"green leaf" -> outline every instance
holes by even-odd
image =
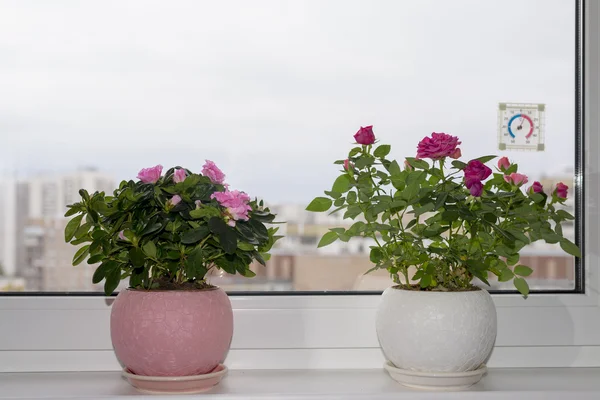
[[[65,241],[68,242],[74,237],[75,233],[80,226],[82,218],[83,218],[83,214],[74,217],[66,225],[64,233]]]
[[[529,287],[525,279],[524,279],[520,277],[515,277],[513,281],[514,285],[519,292],[526,298],[529,293]]]
[[[505,282],[509,281],[514,278],[514,274],[513,271],[508,268],[506,268],[502,270],[501,274],[498,278],[498,281],[501,282]]]
[[[362,152],[362,147],[355,147],[351,149],[349,153],[349,157],[353,157],[359,153]]]
[[[432,282],[432,278],[431,275],[424,275],[421,279],[419,283],[421,288],[426,288],[430,286]]]
[[[384,255],[382,251],[379,247],[374,247],[371,249],[370,256],[370,260],[371,262],[376,264],[380,262],[383,258]]]
[[[208,217],[217,217],[221,215],[221,213],[217,208],[208,206],[203,206],[203,207],[196,209],[193,210],[189,212],[190,217],[194,219],[198,219]]]
[[[516,265],[518,266],[514,267],[514,274],[521,276],[530,276],[533,271],[530,267],[522,265]]]
[[[359,206],[355,204],[348,207],[347,211],[344,214],[343,218],[345,219],[347,218],[354,219],[354,218],[362,213],[362,211]]]
[[[564,237],[560,242],[560,246],[565,252],[576,257],[581,257],[581,252],[579,248],[573,243]]]
[[[141,233],[140,236],[143,236],[148,235],[154,233],[158,231],[162,228],[162,224],[157,222],[153,223],[151,223],[147,226],[145,228]]]
[[[430,211],[432,211],[435,207],[436,206],[432,203],[428,203],[420,207],[414,209],[414,212],[415,216],[418,216]]]
[[[92,281],[95,285],[104,279],[106,274],[112,270],[112,269],[117,267],[119,265],[114,261],[110,261],[110,260],[101,264],[96,270],[93,275],[92,280]]]
[[[407,157],[406,159],[409,164],[410,165],[414,168],[425,169],[429,169],[429,165],[426,161],[410,157]]]
[[[408,201],[416,197],[419,192],[420,187],[418,183],[417,184],[416,182],[412,184],[407,186],[404,190],[400,192],[400,197]]]
[[[563,219],[568,220],[574,220],[575,218],[574,216],[564,210],[559,210],[555,213],[557,213],[557,215]]]
[[[129,252],[129,258],[131,262],[134,267],[140,267],[144,266],[145,260],[145,256],[141,249],[136,247],[133,247]]]
[[[324,197],[316,197],[306,208],[307,211],[318,212],[323,212],[328,210],[332,205],[332,200]]]
[[[107,296],[111,295],[115,291],[118,286],[121,279],[121,272],[120,268],[112,268],[107,274],[105,278],[104,291]]]
[[[348,192],[346,200],[348,204],[355,204],[357,199],[357,195],[356,192],[352,191],[351,191],[349,192]]]
[[[92,226],[93,225],[87,222],[83,224],[76,230],[74,236],[76,239],[80,239],[86,235],[87,235],[89,231]]]
[[[196,247],[187,257],[185,263],[185,274],[188,279],[194,278],[198,280],[203,279],[208,271],[204,265],[204,258],[202,250],[200,247]]]
[[[483,163],[485,163],[492,160],[498,156],[493,155],[489,155],[487,156],[483,156],[475,159]]]
[[[73,266],[75,266],[79,264],[86,258],[89,253],[89,249],[90,245],[86,245],[82,247],[75,253],[75,254],[72,261]]]
[[[328,245],[334,242],[338,239],[338,234],[334,232],[328,232],[323,235],[323,236],[319,242],[317,247],[320,248]]]
[[[508,265],[512,266],[518,263],[520,258],[520,257],[518,253],[516,254],[511,254],[509,257],[508,256],[506,261]]]
[[[193,244],[198,242],[205,238],[211,232],[208,226],[203,225],[195,229],[191,230],[184,233],[181,237],[181,244]]]
[[[334,199],[337,199],[341,197],[342,195],[341,193],[332,191],[324,191],[324,193],[328,196],[329,196]]]
[[[375,160],[374,159],[369,157],[363,156],[356,161],[355,166],[357,169],[361,170],[368,166],[372,165],[373,164]]]
[[[456,160],[454,161],[452,161],[451,165],[460,170],[464,170],[462,169],[466,168],[467,164],[463,162]]]
[[[374,156],[378,158],[382,158],[389,154],[391,149],[391,146],[386,144],[382,144],[376,148],[373,154]]]
[[[81,212],[81,208],[74,205],[68,205],[67,207],[69,208],[64,215],[64,217],[68,217],[78,213],[79,212]]]
[[[345,204],[345,200],[342,196],[341,198],[335,200],[334,202],[334,206],[337,207],[343,206]]]
[[[338,177],[334,182],[332,189],[333,192],[344,193],[348,191],[350,187],[350,179],[348,175],[347,174],[343,174]]]
[[[239,241],[237,246],[238,246],[239,249],[245,251],[254,251],[255,249],[255,245],[246,242],[240,241]]]
[[[223,249],[226,253],[231,254],[235,253],[237,246],[237,235],[235,232],[235,230],[228,226],[222,219],[217,217],[214,217],[209,220],[208,224],[210,231],[216,234]],[[253,222],[260,224],[264,229],[264,225],[261,223],[256,221],[250,220],[249,223],[254,229]],[[268,240],[268,232],[266,232],[266,237]]]
[[[400,167],[396,160],[394,160],[386,167],[391,176],[398,175],[402,172],[401,171]]]
[[[91,265],[94,264],[95,264],[101,261],[105,258],[105,255],[101,253],[100,254],[96,254],[88,258],[88,259],[87,263]]]
[[[561,242],[561,247],[562,247],[561,236],[551,231],[543,231],[541,237],[542,235],[542,239],[548,243],[552,244],[556,243]]]
[[[153,241],[149,241],[144,244],[142,248],[145,254],[149,257],[155,259],[157,258],[157,249],[155,244]]]

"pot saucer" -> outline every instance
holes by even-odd
[[[394,380],[405,386],[418,389],[440,391],[451,391],[464,390],[478,382],[487,371],[487,368],[485,364],[473,371],[463,372],[424,372],[401,369],[394,366],[389,360],[383,366]]]
[[[209,390],[218,384],[227,373],[228,369],[225,365],[219,364],[214,370],[206,374],[189,376],[145,376],[133,374],[126,367],[121,374],[129,381],[129,383],[140,392],[151,394],[191,394],[204,392]]]

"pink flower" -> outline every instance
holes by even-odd
[[[504,180],[509,183],[519,186],[520,186],[527,183],[528,179],[526,175],[521,174],[517,173],[511,173],[510,175],[506,175],[504,176]]]
[[[219,202],[221,206],[225,207],[227,215],[234,220],[243,220],[247,221],[249,218],[247,213],[253,209],[248,204],[250,198],[246,193],[235,190],[234,191],[220,192],[216,192],[211,195],[211,199],[215,199]]]
[[[493,171],[479,160],[471,160],[467,165],[464,170],[465,180],[475,180],[482,181],[488,178]]]
[[[125,237],[124,232],[125,231],[121,230],[118,235],[119,239],[124,241],[128,241],[129,240]]]
[[[218,184],[224,184],[225,175],[216,165],[213,161],[205,160],[206,161],[203,167],[202,172],[203,175],[208,177],[213,183]]]
[[[456,159],[460,158],[462,155],[461,149],[460,148],[456,148],[456,149],[452,155],[450,155],[451,158]]]
[[[430,137],[426,137],[419,142],[417,148],[417,158],[421,159],[426,158],[437,160],[451,156],[456,155],[457,146],[461,143],[458,138],[444,133],[434,133]]]
[[[349,168],[349,159],[345,159],[344,162],[343,166],[345,170],[348,170]]]
[[[558,198],[561,199],[566,199],[568,194],[568,186],[561,182],[559,183],[558,183],[555,189],[555,193]]]
[[[373,144],[375,141],[375,136],[373,132],[372,126],[368,126],[364,127],[361,127],[358,131],[354,136],[354,138],[358,144],[367,145]]]
[[[183,182],[186,179],[187,175],[186,171],[183,169],[178,169],[174,171],[173,180],[176,184],[177,183]]]
[[[202,207],[202,203],[201,200],[195,200],[196,209],[197,209]]]
[[[469,180],[471,181],[467,181],[467,188],[468,188],[471,195],[476,197],[480,197],[483,191],[483,185],[481,181],[475,180]]]
[[[171,207],[173,207],[180,203],[182,199],[181,198],[179,195],[174,195],[172,198],[167,201],[167,205]]]
[[[543,187],[541,183],[537,181],[534,181],[532,185],[528,190],[528,192],[533,193],[542,193],[543,191]]]
[[[150,168],[145,168],[138,172],[137,178],[141,180],[144,184],[151,183],[156,183],[160,178],[162,173],[162,169],[163,169],[162,165],[157,165]]]
[[[503,157],[498,160],[498,169],[502,171],[504,171],[509,168],[511,164],[508,158],[507,157]]]

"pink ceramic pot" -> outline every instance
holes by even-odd
[[[218,287],[210,290],[188,291],[159,291],[127,290],[120,292],[112,306],[111,319],[111,335],[114,351],[120,362],[134,374],[149,376],[184,376],[204,374],[210,372],[225,359],[233,335],[233,316],[231,304],[225,292]]]

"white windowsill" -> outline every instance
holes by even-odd
[[[534,368],[528,369],[506,368],[502,369],[491,369],[483,380],[469,390],[461,392],[426,392],[407,389],[393,381],[383,369],[355,370],[232,370],[219,386],[201,396],[207,399],[364,399],[500,399],[511,398],[511,400],[596,399],[600,398],[600,368]],[[191,398],[187,396],[153,396],[140,394],[115,372],[89,372],[45,373],[0,373],[0,399],[125,399],[130,397],[160,399]]]

